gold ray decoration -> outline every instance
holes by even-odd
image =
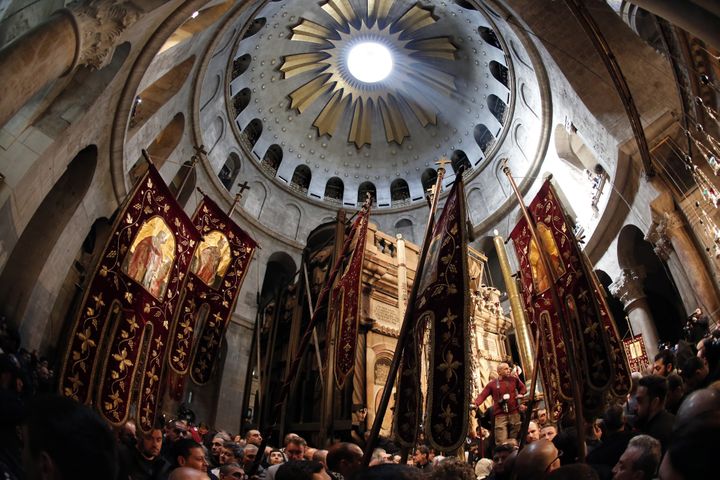
[[[321,8],[337,22],[341,26],[346,27],[350,24],[354,24],[358,18],[352,6],[348,0],[330,0],[321,7]]]
[[[289,55],[284,58],[284,62],[280,69],[286,79],[302,73],[326,69],[329,65],[323,61],[331,56],[325,52],[314,52],[312,53],[305,53]]]
[[[327,17],[325,22],[301,18],[299,24],[293,28],[290,40],[314,44],[309,52],[286,55],[280,68],[284,79],[306,74],[314,76],[290,94],[290,107],[302,114],[315,100],[324,102],[323,108],[313,122],[319,136],[335,134],[344,117],[344,112],[351,110],[348,140],[358,149],[372,142],[372,125],[374,119],[383,121],[386,142],[401,144],[410,134],[407,116],[413,115],[422,127],[437,124],[439,99],[457,94],[455,79],[447,62],[456,62],[458,49],[448,37],[422,37],[422,29],[438,22],[429,8],[416,3],[402,13],[391,16],[394,0],[366,0],[367,11],[356,10],[351,0],[327,0],[319,6]],[[411,58],[412,65],[398,65],[388,79],[372,84],[363,83],[350,75],[346,63],[347,50],[362,39],[383,43],[391,50]]]
[[[385,99],[380,98],[378,103],[384,126],[387,141],[402,144],[404,138],[409,136],[409,132],[397,101],[392,95],[388,95],[386,104]]]
[[[319,135],[321,136],[326,134],[332,136],[341,120],[341,116],[347,109],[350,103],[351,97],[342,95],[344,91],[340,90],[335,92],[318,116],[313,124],[317,129]]]

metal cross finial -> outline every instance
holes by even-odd
[[[228,216],[232,216],[233,213],[238,204],[242,197],[243,192],[251,188],[246,181],[242,182],[243,183],[238,183],[239,191],[236,193],[234,201],[228,214]]]
[[[444,157],[434,163],[437,165],[445,171],[446,170],[445,165],[452,163],[446,158]]]
[[[204,145],[199,145],[201,146],[193,146],[193,147],[195,151],[194,155],[191,158],[191,160],[196,163],[198,161],[203,157],[201,156],[207,155],[207,152]]]
[[[240,196],[245,190],[249,190],[251,188],[248,184],[247,181],[242,182],[244,183],[238,183],[239,190],[238,193]]]

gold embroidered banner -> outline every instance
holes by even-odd
[[[334,376],[338,389],[342,389],[348,376],[353,370],[355,363],[357,338],[359,319],[358,315],[361,278],[370,208],[359,211],[352,229],[354,237],[353,242],[354,246],[345,270],[333,289],[331,295],[332,310],[338,321],[338,339],[336,343]]]
[[[139,429],[146,432],[152,428],[157,413],[167,341],[177,304],[186,279],[186,273],[200,236],[182,209],[177,203],[154,167],[150,166],[146,174],[126,200],[117,216],[112,233],[86,292],[71,334],[71,339],[60,379],[60,391],[64,395],[84,403],[96,403],[100,413],[110,424],[119,425],[128,419],[131,406],[135,402]]]
[[[196,210],[192,221],[202,238],[193,258],[184,295],[178,312],[168,360],[173,371],[181,375],[187,374],[191,364],[190,376],[196,384],[208,383],[219,352],[221,342],[231,318],[238,295],[257,244],[249,235],[238,226],[209,197],[204,197]],[[194,330],[202,328],[196,346],[193,350]]]

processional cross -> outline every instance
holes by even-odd
[[[245,181],[241,183],[238,183],[239,191],[236,193],[234,201],[228,214],[228,216],[232,216],[236,207],[241,199],[244,191],[250,189],[250,187],[247,182],[248,181]]]

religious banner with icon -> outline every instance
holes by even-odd
[[[60,379],[60,390],[63,395],[87,404],[96,404],[101,415],[111,424],[119,425],[128,420],[132,404],[137,415],[137,425],[145,433],[153,427],[158,409],[160,396],[160,380],[163,375],[164,361],[175,312],[200,235],[175,200],[156,169],[151,164],[118,213],[110,237],[85,294],[71,333],[71,339]]]
[[[177,319],[172,337],[168,361],[172,370],[178,375],[186,375],[189,369],[191,380],[200,385],[208,382],[219,353],[220,346],[231,317],[238,295],[257,244],[249,235],[238,226],[206,195],[197,207],[192,222],[203,237],[193,257],[186,287],[177,315]],[[198,338],[193,334],[199,328],[200,332]]]
[[[546,394],[551,405],[556,400],[570,400],[573,392],[569,372],[569,356],[563,339],[559,315],[566,319],[572,335],[577,340],[574,345],[583,381],[583,406],[589,414],[602,407],[603,393],[609,389],[616,397],[626,394],[629,388],[629,371],[622,352],[618,333],[593,273],[579,248],[571,226],[552,186],[548,179],[528,207],[544,252],[553,271],[551,276],[545,270],[537,246],[524,219],[520,221],[511,234],[520,263],[523,300],[527,309],[533,334],[541,324],[542,353],[541,368],[549,390]],[[550,288],[554,288],[562,304],[562,312],[555,313]]]
[[[649,367],[650,363],[646,350],[643,337],[640,333],[631,338],[623,339],[623,344],[625,353],[629,366],[631,372],[644,372]]]
[[[338,323],[338,335],[335,350],[335,366],[334,371],[335,379],[338,389],[342,389],[348,376],[353,370],[356,359],[356,350],[359,321],[359,307],[361,278],[370,209],[369,207],[358,213],[351,231],[354,236],[351,247],[352,251],[347,262],[347,266],[331,292],[331,310]]]

